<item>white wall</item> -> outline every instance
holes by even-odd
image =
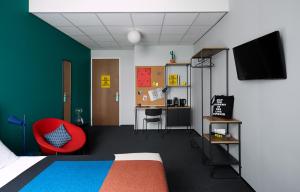
[[[279,29],[282,37],[284,46],[287,70],[287,80],[263,80],[239,81],[237,77],[233,55],[231,50],[229,56],[229,71],[230,93],[235,96],[235,103],[234,116],[243,121],[242,130],[242,175],[251,186],[258,192],[265,192],[300,191],[299,179],[300,177],[300,146],[299,142],[300,128],[299,114],[300,108],[298,101],[300,97],[299,85],[300,79],[299,73],[300,69],[299,60],[299,42],[300,26],[298,20],[300,17],[300,1],[294,0],[230,0],[230,11],[217,26],[206,35],[195,47],[195,51],[199,50],[203,47],[227,47],[232,48],[243,43]],[[213,87],[213,93],[224,93],[223,87],[224,85],[224,54],[220,54],[214,61],[217,66],[214,70]],[[202,121],[198,120],[195,126],[199,132],[200,130]],[[200,98],[200,85],[194,93]],[[194,73],[200,75],[200,70]],[[199,106],[200,99],[195,105]]]
[[[135,82],[134,78],[135,74],[134,63],[134,54],[133,50],[91,50],[91,59],[119,59],[119,86],[120,98],[119,105],[120,109],[119,114],[119,121],[120,125],[134,125],[134,113],[135,97],[134,92]]]
[[[169,62],[170,56],[169,52],[172,50],[175,52],[176,58],[177,63],[189,63],[194,51],[192,46],[135,46],[134,53],[134,60],[135,66],[163,66]],[[177,97],[182,98],[186,98],[185,94],[186,92],[181,90],[177,90],[169,90],[169,98]],[[176,73],[180,75],[181,79],[186,79],[186,73],[185,69],[180,67],[181,68],[174,68],[169,71],[171,73]],[[138,129],[142,128],[142,120],[144,117],[144,111],[140,110],[138,114]],[[148,129],[157,128],[157,124],[149,125]],[[163,114],[163,128],[165,125],[165,117]],[[173,127],[176,128],[186,128],[184,127]]]
[[[149,1],[133,0],[128,0],[124,1],[120,0],[77,0],[66,1],[58,0],[29,0],[29,11],[32,12],[219,12],[228,11],[228,0],[191,0],[187,1],[177,0],[153,0]]]
[[[174,51],[176,55],[176,59],[177,63],[186,62],[190,62],[191,57],[194,53],[193,46],[179,46],[173,45],[175,46],[145,46],[137,45],[139,46],[135,46],[134,53],[135,62],[135,66],[154,66],[152,65],[163,66],[169,62],[170,56],[170,51]]]
[[[135,50],[91,50],[91,59],[120,59],[119,69],[120,81],[119,79],[120,101],[120,125],[134,125],[135,121],[135,115],[134,111],[135,107],[135,66],[161,66],[165,65],[168,61],[170,57],[169,53],[172,49],[175,53],[177,58],[177,62],[189,62],[192,55],[194,51],[192,46],[135,46]],[[138,127],[142,129],[142,124],[141,122],[144,117],[144,111],[140,111],[138,115]],[[172,95],[181,97],[182,92],[171,92]],[[154,128],[156,129],[158,127],[149,125],[148,129]],[[185,73],[183,73],[181,78],[185,78]],[[173,71],[180,74],[182,73],[179,71]]]

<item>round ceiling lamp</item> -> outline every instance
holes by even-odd
[[[129,32],[127,36],[129,42],[133,44],[138,44],[136,43],[140,42],[141,38],[141,34],[140,32],[136,30],[133,30]]]

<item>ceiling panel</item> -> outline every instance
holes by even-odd
[[[167,35],[162,34],[160,38],[160,41],[163,42],[168,42],[170,41],[179,42],[183,36],[182,35],[174,34],[165,34]]]
[[[38,13],[37,16],[73,38],[77,41],[92,49],[131,49],[135,46],[128,42],[127,37],[128,32],[135,29],[141,32],[142,37],[140,45],[192,45],[208,31],[215,23],[220,20],[225,13],[60,13]]]
[[[193,44],[194,41],[182,41],[177,44],[179,45],[189,45]]]
[[[181,42],[173,41],[161,41],[160,40],[159,45],[179,45],[180,43]]]
[[[72,23],[71,23],[60,14],[58,13],[36,13],[38,14],[34,14],[51,25],[56,26],[73,26]]]
[[[79,26],[93,26],[102,25],[98,18],[97,18],[96,14],[90,13],[65,13],[62,15],[74,24],[74,25]]]
[[[92,43],[81,43],[84,45],[89,48],[93,50],[101,49],[103,48],[99,45],[95,43],[91,42]]]
[[[182,41],[180,42],[191,43],[189,44],[193,43],[198,40],[201,36],[197,35],[185,35],[182,39]]]
[[[132,16],[133,21],[135,26],[139,26],[137,25],[143,26],[147,25],[145,26],[151,25],[153,26],[158,25],[162,25],[163,20],[164,16],[164,13],[133,13]]]
[[[114,41],[113,37],[112,36],[108,34],[109,35],[93,35],[89,36],[89,37],[97,42],[108,41]]]
[[[224,14],[225,13],[200,13],[198,17],[193,24],[194,25],[209,25],[211,26],[215,24]]]
[[[77,41],[78,41],[82,44],[90,48],[93,48],[100,47],[97,43],[88,37],[84,35],[73,35],[72,38],[76,40]]]
[[[147,46],[160,45],[162,45],[158,42],[145,42],[141,41],[139,44],[140,45]]]
[[[104,41],[100,43],[99,41],[99,45],[102,47],[106,47],[110,46],[114,47],[117,46],[118,48],[118,44],[116,42],[112,41]]]
[[[71,26],[60,26],[56,28],[63,32],[67,34],[68,35],[72,35],[70,36],[75,35],[83,35],[85,34],[81,32],[77,27]]]
[[[115,34],[126,34],[126,36],[128,32],[134,28],[131,26],[107,26],[107,30],[108,29],[110,33]]]
[[[122,48],[117,45],[108,45],[106,46],[102,45],[100,49],[104,50],[102,49],[107,50],[111,50],[120,49]]]
[[[127,34],[113,34],[114,39],[119,42],[128,42],[127,38]]]
[[[142,37],[141,41],[144,42],[158,42],[159,41],[159,37],[161,36],[158,35],[142,35]]]
[[[183,35],[188,30],[189,26],[163,26],[162,30],[162,34],[179,34]]]
[[[198,36],[202,34],[208,30],[210,30],[208,29],[212,26],[191,26],[187,32],[186,35],[198,35]]]
[[[106,25],[123,26],[133,26],[132,19],[131,21],[130,14],[128,13],[101,13],[103,14],[98,14],[98,15],[102,22]]]
[[[128,42],[128,41],[126,42],[118,42],[118,43],[122,49],[131,48],[131,50],[134,46],[134,45]]]
[[[199,13],[167,13],[165,17],[164,24],[165,25],[191,25],[195,19],[198,14]]]
[[[86,42],[92,42],[92,41],[88,36],[84,35],[73,35],[72,38],[79,41]]]
[[[79,26],[80,29],[86,34],[90,36],[95,35],[109,35],[109,34],[106,29],[102,26]]]
[[[143,34],[160,34],[161,30],[162,30],[162,26],[136,26],[135,29],[136,29],[142,33]]]

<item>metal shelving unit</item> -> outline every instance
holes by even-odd
[[[202,106],[201,110],[202,116],[202,135],[201,146],[203,154],[207,157],[208,165],[215,166],[219,166],[238,165],[239,169],[238,175],[241,176],[241,126],[242,122],[236,119],[226,119],[212,116],[212,107],[210,107],[210,116],[204,116],[204,103],[203,99],[204,95],[204,81],[203,77],[205,68],[209,69],[209,74],[210,82],[209,80],[210,93],[209,93],[211,101],[212,97],[212,68],[216,66],[212,62],[212,58],[216,55],[221,52],[226,51],[226,95],[229,95],[228,65],[228,56],[229,48],[204,48],[199,52],[192,57],[192,59],[197,59],[197,63],[194,65],[192,65],[192,68],[201,68],[201,102]],[[238,124],[238,138],[231,137],[227,137],[219,138],[214,136],[210,134],[212,131],[212,126],[215,124],[226,124],[226,132],[229,133],[230,124]],[[230,150],[229,145],[238,145],[238,160],[230,154]],[[209,132],[204,134],[204,120],[208,121],[209,125]],[[222,145],[226,145],[226,150]]]
[[[166,129],[168,126],[168,112],[169,110],[178,109],[180,110],[181,109],[186,111],[187,109],[190,110],[190,117],[191,115],[191,88],[192,84],[191,75],[191,63],[179,63],[173,64],[167,63],[165,66],[165,85],[167,89],[181,89],[186,91],[186,96],[185,98],[187,102],[185,103],[188,104],[184,107],[170,107],[166,105]],[[188,85],[180,85],[172,86],[168,85],[168,69],[171,67],[184,67],[186,72],[187,84]],[[191,128],[191,119],[189,119],[189,125],[186,126],[189,131]],[[166,91],[165,102],[166,103],[167,103],[168,95]],[[180,126],[182,125],[177,125]]]

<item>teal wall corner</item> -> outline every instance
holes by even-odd
[[[72,118],[75,118],[74,110],[77,106],[83,108],[85,121],[90,122],[90,62],[91,56],[90,49],[80,44],[40,19],[28,12],[28,0],[22,0],[14,1],[4,0],[0,2],[1,11],[0,14],[0,20],[2,27],[0,31],[0,89],[0,139],[11,149],[19,155],[22,151],[22,143],[23,139],[22,130],[18,127],[7,123],[7,119],[10,114],[22,118],[24,113],[28,119],[27,134],[27,148],[29,152],[34,152],[39,149],[32,135],[32,125],[35,121],[47,117],[63,118],[62,79],[62,63],[64,59],[70,60],[72,64]]]

